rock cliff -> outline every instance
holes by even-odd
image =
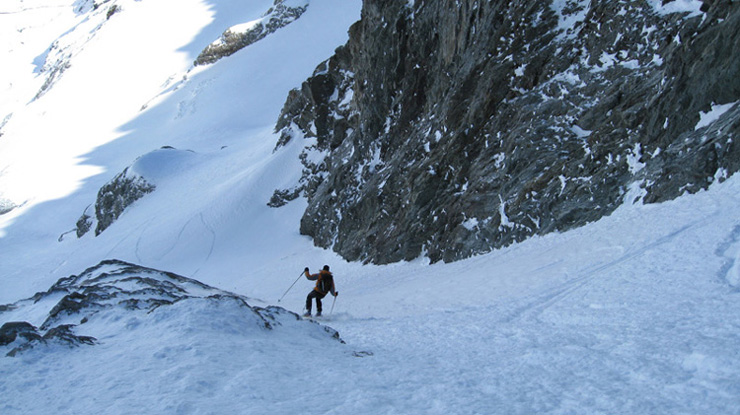
[[[432,261],[453,261],[500,247],[535,235],[564,230],[597,220],[626,202],[660,202],[703,189],[740,169],[740,149],[736,143],[740,124],[740,8],[736,1],[704,1],[700,9],[687,8],[686,2],[656,1],[521,0],[508,2],[472,0],[426,1],[365,0],[361,20],[350,29],[350,39],[299,88],[290,93],[276,128],[282,134],[276,150],[291,140],[304,140],[304,176],[293,188],[277,190],[269,205],[278,206],[303,195],[309,202],[301,222],[301,232],[314,238],[316,245],[335,250],[348,260],[386,263],[426,256]]]

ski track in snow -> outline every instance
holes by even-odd
[[[725,259],[718,273],[719,279],[733,288],[734,292],[740,292],[740,224],[734,226],[732,230],[724,241],[718,245],[715,254],[719,257]]]
[[[725,321],[725,327],[713,327],[714,308],[738,310],[737,299],[726,292],[716,297],[718,286],[708,277],[690,273],[676,254],[690,241],[695,241],[721,221],[720,210],[714,209],[711,213],[662,233],[649,228],[644,231],[652,236],[645,243],[633,247],[605,261],[594,258],[592,264],[581,268],[568,257],[553,262],[537,261],[531,272],[545,271],[565,262],[573,276],[552,287],[530,287],[533,293],[519,298],[504,298],[490,305],[474,304],[462,308],[440,311],[433,307],[428,315],[396,316],[392,320],[339,318],[331,323],[352,344],[360,344],[373,351],[375,360],[387,360],[371,370],[391,374],[416,392],[403,395],[391,405],[398,413],[417,408],[426,413],[661,413],[738,413],[740,406],[731,398],[740,392],[736,346],[740,344],[740,319],[735,315]],[[736,225],[715,253],[721,257],[737,242],[740,230]],[[563,234],[564,244],[578,242]],[[680,265],[671,270],[672,260]],[[721,272],[734,266],[725,264]]]

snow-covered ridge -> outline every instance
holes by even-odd
[[[246,297],[223,291],[189,278],[116,260],[106,260],[80,274],[61,279],[46,291],[38,293],[30,298],[0,307],[0,320],[4,323],[0,329],[0,348],[10,357],[42,345],[47,346],[56,344],[79,345],[93,345],[100,342],[115,343],[115,338],[141,324],[152,329],[166,331],[179,324],[195,329],[202,324],[223,324],[224,328],[229,326],[246,336],[252,336],[264,330],[270,330],[299,320],[298,315],[278,307],[259,308],[250,306]],[[326,338],[340,340],[337,332],[324,326],[321,331],[326,334]],[[193,315],[194,321],[180,321],[179,315]],[[211,320],[216,312],[222,315],[217,322]]]

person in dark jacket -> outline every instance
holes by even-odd
[[[321,300],[329,293],[336,297],[338,293],[335,289],[334,279],[329,266],[325,265],[319,273],[315,274],[310,274],[308,266],[304,270],[307,280],[316,281],[316,286],[308,295],[306,301],[306,312],[303,317],[310,317],[312,308],[312,299],[316,299],[317,312],[316,316],[321,316],[322,312],[322,304]]]

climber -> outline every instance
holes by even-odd
[[[316,281],[316,286],[308,295],[306,301],[306,312],[303,317],[311,317],[312,299],[316,299],[317,312],[316,317],[321,316],[322,310],[322,304],[321,300],[330,292],[335,298],[338,294],[335,288],[333,276],[328,265],[325,265],[319,273],[311,275],[307,266],[304,270],[304,273],[307,279],[312,281]]]

